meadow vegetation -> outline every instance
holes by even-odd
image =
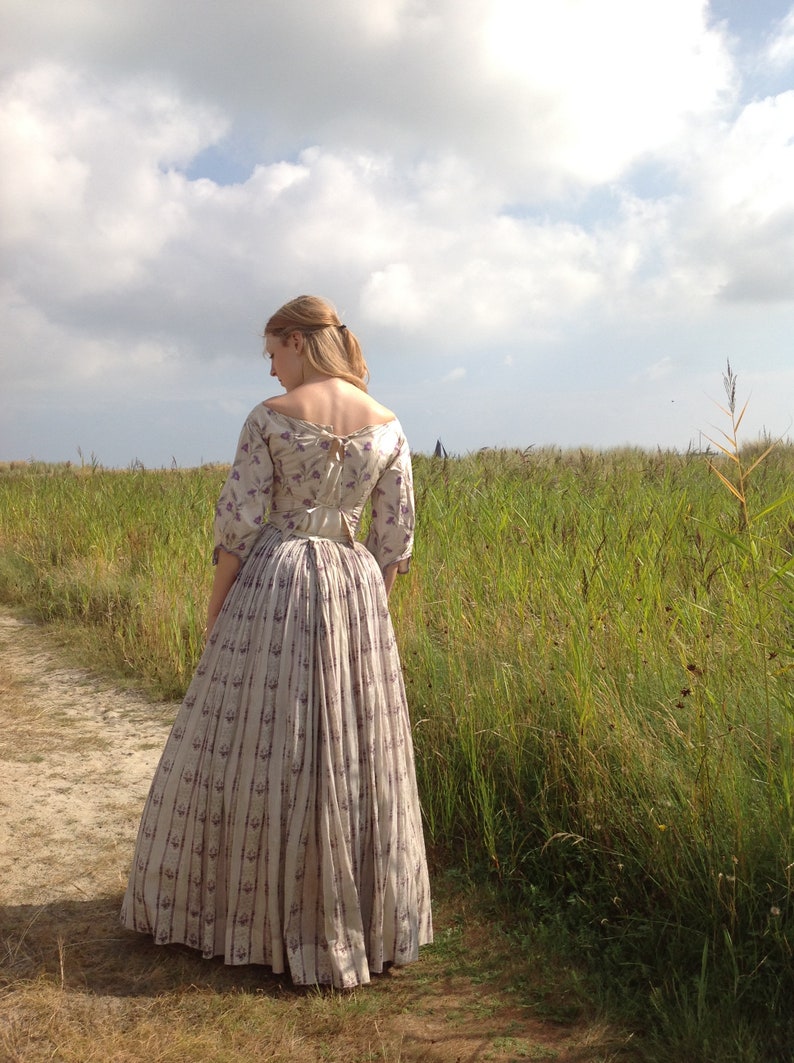
[[[495,882],[521,923],[574,951],[600,978],[628,1021],[647,1026],[672,1059],[788,1060],[794,1037],[794,832],[794,494],[794,445],[738,444],[741,421],[728,369],[725,430],[703,452],[488,450],[457,458],[416,457],[417,545],[411,576],[399,581],[392,602],[413,717],[419,781],[429,842],[446,866]],[[70,630],[86,659],[170,698],[182,693],[201,651],[210,568],[212,508],[226,469],[152,470],[30,464],[0,469],[0,600]]]

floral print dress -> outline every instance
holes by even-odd
[[[328,983],[341,988],[366,983],[388,963],[403,964],[416,960],[419,946],[432,940],[430,897],[408,711],[381,569],[394,562],[405,572],[412,548],[414,515],[410,455],[397,420],[338,437],[329,428],[286,416],[260,404],[249,415],[216,510],[216,545],[238,554],[242,562],[164,749],[144,810],[121,917],[128,928],[152,934],[157,943],[183,943],[233,964],[268,964],[276,974],[288,971],[296,984]],[[372,514],[365,543],[355,540],[366,503]]]

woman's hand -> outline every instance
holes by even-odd
[[[399,563],[395,562],[387,566],[383,570],[383,575],[387,598],[388,598],[397,576]]]
[[[227,595],[238,575],[241,564],[239,557],[221,547],[218,551],[217,561],[212,588],[208,605],[206,633],[209,638]]]

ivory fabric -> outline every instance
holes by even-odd
[[[285,416],[261,404],[249,415],[215,513],[216,545],[237,553],[242,563],[168,739],[144,809],[121,917],[128,928],[153,934],[156,943],[183,943],[233,964],[262,963],[300,984],[329,983],[341,988],[366,983],[388,963],[405,964],[417,959],[419,946],[432,940],[430,895],[407,704],[381,569],[394,561],[405,571],[413,544],[414,511],[409,449],[398,421],[368,427],[342,439],[325,427]],[[365,544],[355,540],[366,502],[371,503],[371,520]]]

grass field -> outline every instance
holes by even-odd
[[[515,912],[564,944],[624,1002],[626,1019],[648,1024],[672,1060],[789,1060],[794,1039],[794,833],[794,495],[794,446],[736,445],[737,413],[731,405],[722,444],[705,455],[637,451],[487,451],[451,459],[416,458],[417,544],[411,576],[399,581],[392,602],[413,717],[419,779],[429,841],[446,866],[495,885]],[[0,598],[64,629],[82,658],[170,698],[182,693],[201,650],[204,606],[210,577],[211,514],[226,469],[114,471],[28,463],[0,471]]]

